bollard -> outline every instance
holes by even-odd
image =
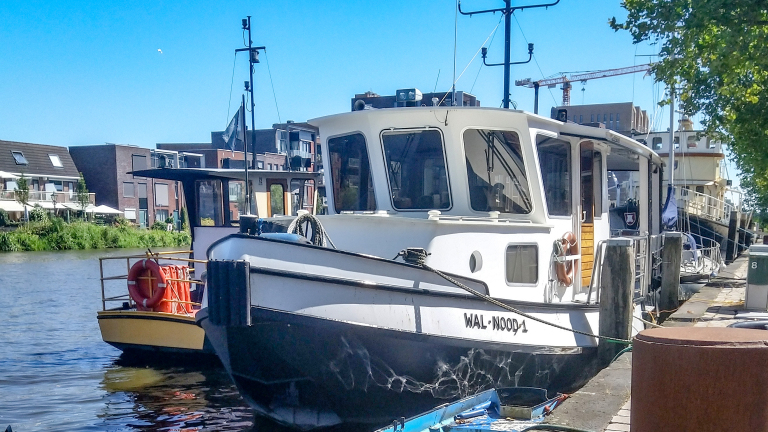
[[[634,251],[631,238],[614,238],[607,240],[605,247],[605,256],[601,270],[600,290],[599,335],[620,339],[630,339],[631,335],[633,308],[633,294],[635,273]],[[598,345],[598,361],[601,366],[607,366],[619,351],[625,348],[625,345],[609,342],[600,338]]]
[[[679,308],[680,304],[679,300],[680,273],[680,269],[682,253],[682,233],[678,232],[664,232],[662,235],[662,264],[661,283],[659,303],[659,316],[664,311],[673,311]]]

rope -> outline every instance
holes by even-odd
[[[416,248],[408,248],[399,252],[398,256],[402,256],[406,262],[420,266],[425,269],[433,272],[447,281],[477,297],[508,311],[512,312],[528,319],[563,330],[590,337],[601,339],[611,343],[631,345],[631,341],[627,340],[598,335],[555,324],[528,314],[494,299],[471,288],[454,279],[438,270],[431,267],[426,264],[426,259],[429,254],[424,249]]]
[[[309,240],[313,245],[327,247],[328,242],[335,250],[336,247],[322,226],[321,222],[313,215],[309,213],[305,213],[298,216],[292,221],[287,230],[287,232],[302,236],[306,236],[306,232],[303,225],[307,224],[311,227],[312,235]]]

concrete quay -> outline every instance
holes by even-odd
[[[631,352],[623,355],[609,366],[600,372],[582,388],[576,392],[546,418],[544,423],[594,431],[617,432],[630,430],[631,395],[631,373],[632,357]],[[737,313],[743,310],[746,290],[746,279],[748,259],[748,252],[744,254],[722,270],[717,277],[713,278],[687,301],[662,324],[666,327],[725,327],[738,321],[736,317]]]

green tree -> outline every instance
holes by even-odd
[[[16,201],[23,205],[27,205],[29,200],[29,195],[30,193],[28,180],[22,172],[20,179],[19,177],[16,182],[17,187],[15,193]]]
[[[77,201],[79,205],[82,210],[84,217],[86,216],[86,209],[90,202],[90,196],[89,191],[87,187],[82,173],[79,173],[79,178],[78,182],[76,186],[76,195]]]
[[[626,21],[620,24],[614,16],[609,23],[614,30],[627,30],[632,36],[636,44],[647,40],[660,46],[660,59],[653,67],[655,79],[669,86],[674,85],[684,112],[702,114],[705,131],[726,143],[742,174],[742,184],[746,190],[749,203],[765,207],[768,202],[768,42],[768,0],[624,0],[622,6],[629,12]]]

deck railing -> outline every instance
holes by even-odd
[[[695,215],[728,225],[730,220],[731,211],[734,209],[733,205],[706,194],[678,187],[675,187],[675,192],[678,203],[678,207],[684,210],[690,215]]]
[[[127,282],[127,276],[133,264],[138,261],[144,259],[151,259],[160,262],[164,261],[171,262],[204,263],[208,261],[200,260],[190,259],[191,251],[179,251],[151,252],[149,251],[144,254],[121,256],[103,257],[99,258],[101,288],[102,300],[102,310],[108,310],[107,305],[110,304],[118,303],[127,308],[134,308],[136,305],[128,293]],[[198,279],[191,278],[187,280],[171,279],[194,284],[202,285],[205,283]],[[123,267],[118,263],[124,260],[126,268],[124,274],[116,269]],[[105,275],[105,264],[112,272],[117,274],[111,274]],[[200,306],[200,303],[189,302],[194,306]],[[189,272],[193,273],[194,269],[190,267]]]

